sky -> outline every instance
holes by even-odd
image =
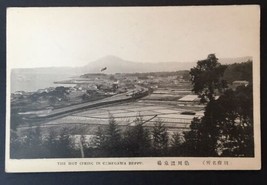
[[[113,55],[121,58],[127,60],[139,62],[168,62],[172,61],[183,62],[190,62],[206,58],[208,54],[213,53],[219,58],[254,56],[259,52],[259,6],[215,6],[197,7],[188,7],[104,7],[48,8],[8,8],[7,13],[7,64],[11,68],[51,67],[60,66],[82,66],[107,55]]]

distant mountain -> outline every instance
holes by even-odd
[[[168,62],[156,63],[149,63],[135,62],[122,59],[118,57],[112,56],[106,56],[95,61],[88,63],[83,69],[87,71],[87,73],[100,72],[100,68],[107,67],[106,73],[123,73],[144,72],[150,72],[169,71],[174,71],[188,69],[193,66],[193,62],[187,63]]]
[[[81,69],[80,70],[85,72],[88,73],[93,73],[100,72],[100,71],[103,67],[107,67],[106,73],[123,73],[144,72],[156,72],[171,71],[188,70],[193,67],[195,66],[197,61],[187,62],[170,62],[150,63],[134,62],[132,61],[124,60],[118,57],[114,56],[107,56],[94,61],[89,63]],[[238,58],[223,58],[219,59],[219,62],[223,64],[228,64],[245,62],[253,59],[250,57],[240,57]]]

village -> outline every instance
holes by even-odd
[[[178,76],[174,73],[168,76],[154,76],[147,74],[146,76],[139,74],[113,74],[115,75],[100,73],[94,74],[87,74],[67,80],[54,82],[57,87],[48,87],[44,89],[39,89],[35,92],[17,91],[11,94],[11,100],[12,108],[20,108],[20,110],[27,111],[47,109],[63,107],[76,104],[92,101],[98,100],[123,93],[127,93],[127,95],[132,95],[137,92],[138,88],[135,87],[140,87],[152,89],[155,89],[159,87],[169,87],[174,85],[179,86],[179,83],[185,82],[182,76]]]
[[[180,71],[176,72],[141,73],[132,73],[128,74],[118,73],[114,74],[96,73],[86,74],[67,80],[54,82],[58,87],[49,87],[44,89],[40,89],[35,92],[18,91],[11,94],[11,107],[13,112],[15,112],[24,119],[39,117],[50,117],[57,112],[56,116],[67,111],[74,111],[78,108],[81,110],[88,108],[98,106],[99,102],[103,105],[107,105],[111,102],[116,102],[123,103],[124,100],[134,100],[131,104],[138,103],[147,108],[146,104],[165,105],[177,109],[182,120],[189,124],[184,128],[188,128],[191,121],[195,115],[199,117],[203,116],[203,109],[205,105],[200,103],[200,98],[191,92],[192,87],[189,78],[188,71]],[[248,81],[233,81],[231,88],[235,89],[238,86],[243,85],[247,85]],[[178,116],[172,113],[168,118],[174,119]],[[142,106],[140,109],[135,111],[135,116],[139,112],[141,112]],[[143,95],[142,97],[136,98],[138,94]],[[126,109],[129,107],[129,102],[125,108]],[[127,115],[123,116],[128,119]],[[187,117],[183,118],[185,114]],[[113,107],[113,105],[108,106]]]

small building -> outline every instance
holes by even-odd
[[[26,92],[22,91],[17,91],[12,94],[16,95],[22,95]]]
[[[200,100],[201,99],[197,96],[199,95],[187,95],[179,99],[179,101],[186,102],[195,102]]]
[[[192,106],[196,107],[196,106],[200,105],[200,99],[198,95],[186,95],[184,96],[178,100],[178,106],[186,107],[190,107]],[[202,104],[201,106],[203,106]]]
[[[116,82],[113,82],[112,86],[112,90],[115,91],[119,88],[119,81],[114,81]]]
[[[37,93],[42,93],[46,92],[47,93],[48,92],[47,89],[39,89],[38,88]]]

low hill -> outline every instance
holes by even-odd
[[[252,80],[252,61],[248,61],[246,62],[240,63],[236,63],[228,65],[224,73],[224,77],[223,78],[230,84],[234,81],[238,81],[242,80],[249,81],[251,84]]]

